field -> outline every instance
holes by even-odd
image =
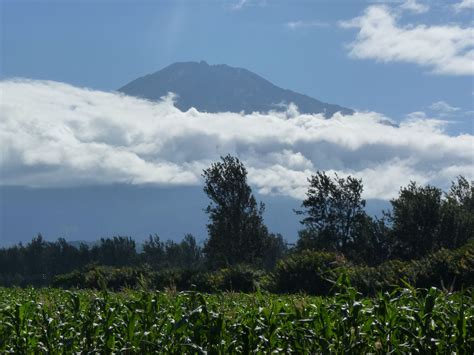
[[[155,352],[166,353],[268,353],[272,352],[295,353],[384,353],[391,352],[472,354],[474,350],[474,303],[472,291],[450,294],[434,289],[427,290],[401,289],[391,294],[380,294],[372,298],[365,298],[350,289],[330,297],[313,297],[302,295],[243,294],[233,293],[206,295],[195,292],[165,292],[127,291],[115,293],[100,291],[66,291],[55,289],[0,289],[0,353],[58,353],[89,352],[110,353],[114,352],[137,353]]]

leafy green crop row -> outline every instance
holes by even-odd
[[[289,353],[384,353],[391,352],[472,354],[474,350],[474,296],[472,291],[448,294],[433,288],[429,290],[401,289],[393,293],[381,293],[372,298],[364,298],[353,289],[348,288],[332,297],[310,297],[302,295],[280,296],[269,294],[242,294],[234,293],[206,295],[195,292],[170,293],[139,291],[125,291],[117,293],[86,291],[63,291],[55,289],[0,289],[0,353],[66,353],[89,352],[110,353],[114,352],[137,353],[269,353],[273,351]]]

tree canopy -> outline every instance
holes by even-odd
[[[205,180],[204,191],[211,201],[205,210],[209,217],[209,222],[207,226],[209,238],[204,247],[204,251],[210,262],[214,267],[230,265],[240,263],[254,263],[263,258],[265,246],[269,235],[268,231],[263,222],[264,203],[258,204],[247,181],[247,171],[243,164],[238,158],[228,155],[213,164],[202,173]]]
[[[361,197],[363,189],[362,181],[353,177],[342,178],[335,174],[333,178],[323,171],[318,171],[308,179],[309,187],[306,196],[301,205],[303,209],[295,212],[305,217],[300,221],[304,228],[300,233],[300,237],[299,244],[300,248],[318,248],[335,251],[341,251],[348,243],[352,243],[366,220],[367,216],[364,210],[365,202]]]

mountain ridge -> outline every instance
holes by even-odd
[[[175,104],[181,111],[186,111],[193,107],[202,112],[242,112],[246,113],[276,111],[284,111],[289,103],[295,103],[300,113],[315,114],[322,113],[327,119],[337,112],[348,115],[353,113],[353,110],[334,104],[325,103],[309,96],[276,86],[268,80],[244,68],[232,67],[225,64],[210,65],[204,61],[200,62],[176,62],[156,72],[138,78],[121,87],[118,91],[128,95],[156,101],[171,92],[175,93],[178,97]]]

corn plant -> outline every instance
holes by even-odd
[[[227,293],[210,295],[193,292],[174,293],[126,290],[116,293],[105,291],[66,291],[54,289],[0,289],[0,353],[28,354],[39,353],[57,354],[70,353],[118,353],[139,354],[156,352],[173,354],[294,353],[445,353],[474,354],[474,295],[472,290],[456,293],[447,293],[437,289],[399,289],[390,293],[380,293],[373,297],[364,297],[350,287],[344,287],[331,297],[314,297],[303,295],[288,295]]]

